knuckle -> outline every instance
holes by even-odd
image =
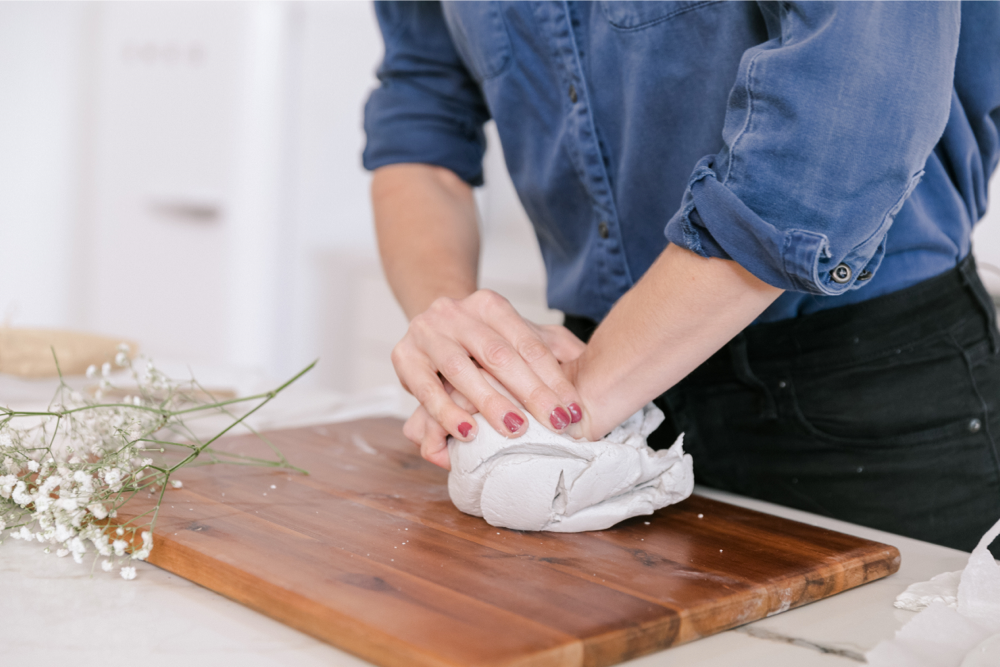
[[[489,289],[480,289],[473,295],[476,299],[476,302],[481,309],[486,312],[494,312],[510,304],[505,297],[494,291]]]
[[[490,343],[483,348],[483,360],[488,367],[499,368],[506,368],[513,362],[515,354],[510,345],[503,341],[498,340]]]
[[[394,367],[398,369],[403,363],[406,357],[406,352],[402,342],[395,344],[390,355],[390,359]]]
[[[457,307],[457,301],[449,297],[437,297],[431,304],[427,312],[438,314],[447,314],[453,312]]]
[[[575,400],[577,392],[575,386],[562,376],[560,376],[552,385],[552,389],[557,395],[571,398]]]
[[[426,435],[421,444],[422,457],[426,458],[437,453],[446,446],[446,441],[443,436],[437,433]]]
[[[518,350],[521,357],[531,364],[542,360],[548,357],[550,353],[549,348],[539,340],[530,338],[520,343]]]
[[[420,345],[418,341],[426,339],[429,334],[433,332],[435,328],[429,316],[425,313],[412,318],[408,330],[406,337],[415,338],[414,344]]]
[[[534,405],[543,405],[546,403],[551,402],[551,391],[544,385],[539,385],[532,388],[526,397],[529,404]]]
[[[404,425],[403,429],[403,433],[406,438],[412,442],[417,443],[421,441],[423,434],[423,430],[420,425],[416,422],[415,417],[411,417]]]
[[[455,378],[462,374],[469,363],[468,358],[460,355],[451,355],[441,363],[441,373],[447,378]]]
[[[414,387],[413,396],[424,406],[429,406],[432,402],[437,393],[436,390],[437,388],[434,382],[430,381],[425,381]]]

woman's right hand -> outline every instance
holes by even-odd
[[[420,444],[425,458],[439,464],[448,434],[465,442],[476,436],[475,412],[480,412],[494,429],[508,437],[518,437],[526,428],[526,416],[522,410],[487,381],[481,369],[493,376],[541,423],[560,433],[583,417],[577,390],[567,378],[560,363],[577,358],[587,346],[562,326],[538,326],[523,319],[505,298],[489,290],[479,290],[464,299],[439,298],[424,312],[412,319],[407,333],[393,351],[392,361],[402,385],[421,402],[421,407],[408,422],[407,436]]]

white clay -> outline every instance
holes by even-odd
[[[578,532],[604,529],[633,516],[650,514],[660,508],[683,500],[691,494],[694,482],[691,456],[683,452],[681,435],[669,450],[654,451],[646,445],[646,437],[661,424],[665,416],[653,404],[649,404],[599,442],[577,440],[551,432],[529,415],[526,433],[515,439],[508,439],[495,430],[477,413],[478,434],[469,444],[449,438],[449,454],[452,468],[449,477],[449,493],[454,504],[463,512],[485,518],[491,525],[520,530],[539,530],[559,532]]]
[[[940,602],[953,609],[957,608],[958,587],[962,571],[946,572],[935,576],[928,581],[911,584],[906,590],[897,597],[894,606],[898,608],[913,611],[920,611],[935,602]]]

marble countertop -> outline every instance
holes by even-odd
[[[199,586],[146,563],[138,563],[138,578],[130,581],[44,553],[40,544],[7,539],[0,546],[0,637],[5,665],[42,659],[53,664],[64,661],[83,667],[138,661],[147,666],[183,664],[187,667],[232,664],[250,667],[277,665],[353,667],[370,664]],[[967,553],[700,487],[696,492],[720,500],[897,546],[903,557],[897,574],[827,599],[688,644],[624,663],[630,667],[656,667],[669,665],[765,667],[843,667],[864,662],[863,654],[884,639],[889,639],[914,613],[893,608],[894,598],[910,584],[942,572],[963,569]],[[288,396],[283,408],[278,404],[261,425],[270,428],[404,412],[408,406],[394,389],[350,399],[305,389]],[[25,397],[40,386],[0,378],[0,404],[8,404],[11,396]]]

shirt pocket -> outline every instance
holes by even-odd
[[[609,23],[616,28],[624,30],[635,30],[668,20],[685,13],[708,5],[715,4],[721,0],[696,0],[665,2],[618,0],[603,0],[601,4],[606,17]]]
[[[506,25],[498,2],[453,2],[443,3],[444,15],[453,42],[466,67],[477,81],[482,82],[497,76],[505,70],[511,61],[511,47]]]

